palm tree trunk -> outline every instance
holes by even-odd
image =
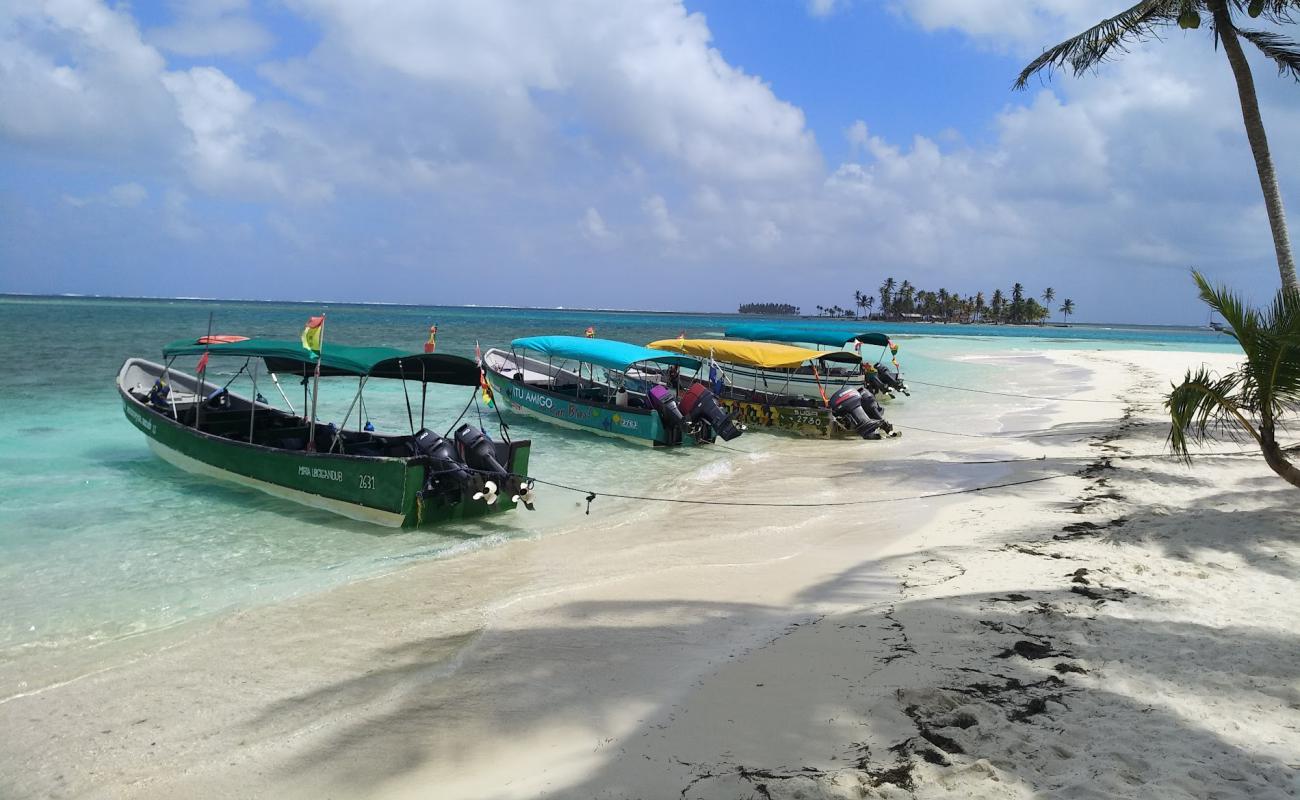
[[[1222,42],[1236,82],[1247,136],[1256,164],[1273,238],[1283,289],[1298,290],[1297,277],[1289,240],[1285,214],[1265,131],[1260,113],[1252,74],[1229,14],[1226,0],[1209,0],[1208,5],[1213,14],[1215,30]]]
[[[1300,469],[1288,461],[1283,451],[1276,441],[1273,423],[1269,422],[1261,425],[1260,435],[1261,439],[1261,449],[1267,464],[1275,473],[1294,486],[1300,488]]]

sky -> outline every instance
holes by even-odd
[[[1059,74],[1013,92],[1013,78],[1042,49],[1130,5],[1124,0],[493,0],[312,0],[148,2],[36,1],[0,5],[0,292],[733,311],[741,301],[851,306],[855,289],[874,294],[886,276],[969,295],[1023,283],[1034,296],[1048,286],[1077,305],[1076,321],[1205,324],[1189,275],[1191,267],[1264,301],[1279,285],[1272,243],[1230,71],[1207,31],[1172,31],[1085,76]],[[1262,111],[1291,221],[1300,201],[1300,85],[1252,56]]]

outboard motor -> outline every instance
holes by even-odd
[[[464,456],[465,463],[477,473],[474,485],[479,489],[472,497],[476,500],[483,500],[489,505],[493,505],[498,498],[499,491],[506,490],[510,493],[513,502],[523,502],[528,509],[533,510],[533,481],[511,475],[508,469],[497,460],[495,444],[484,432],[465,423],[455,431],[454,437]]]
[[[685,419],[672,392],[663,385],[655,384],[650,387],[647,394],[650,405],[659,415],[665,427],[671,431],[680,431],[685,425]]]
[[[422,428],[414,435],[413,442],[418,454],[429,458],[430,462],[424,489],[425,493],[441,495],[453,503],[458,502],[462,495],[464,489],[470,485],[473,476],[459,458],[453,442],[428,429]]]
[[[874,367],[864,362],[862,371],[864,389],[874,395],[887,395],[892,398],[894,396],[887,385],[882,381],[880,376]]]
[[[905,395],[910,396],[910,394],[898,373],[882,362],[875,365],[880,379],[888,388],[900,391]]]
[[[727,441],[733,440],[741,435],[743,428],[737,425],[718,402],[716,396],[703,384],[695,383],[682,395],[681,410],[695,425],[697,438],[712,442],[714,433]]]
[[[862,395],[857,391],[846,387],[836,392],[829,400],[828,405],[837,422],[849,430],[853,430],[865,439],[878,439],[882,438],[878,430],[881,426],[881,422],[870,417],[864,408]]]
[[[864,411],[870,419],[877,421],[881,430],[892,438],[901,435],[894,430],[894,426],[885,419],[883,407],[870,391],[864,388],[859,390],[860,397]]]

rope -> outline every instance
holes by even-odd
[[[1119,403],[1129,403],[1132,401],[1117,399],[1094,399],[1058,397],[1011,393],[954,386],[927,382],[914,379],[909,379],[910,383],[953,390],[1009,397],[1065,402],[1104,403],[1114,404]]]

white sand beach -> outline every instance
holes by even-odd
[[[906,435],[887,442],[816,442],[742,436],[734,458],[681,498],[756,503],[873,503],[812,508],[634,503],[598,498],[584,524],[569,531],[409,567],[394,574],[123,644],[90,663],[0,668],[0,797],[189,798],[1017,798],[1044,797],[1290,798],[1300,792],[1300,530],[1294,490],[1271,474],[1258,456],[1207,455],[1189,467],[1166,457],[1160,393],[1191,364],[1231,365],[1231,358],[1175,351],[1053,351],[1005,359],[1006,383],[989,389],[1085,402],[964,394],[922,387],[889,411]],[[581,503],[581,496],[550,492],[542,502]],[[1250,451],[1228,441],[1210,452]],[[998,485],[985,491],[907,498]]]

